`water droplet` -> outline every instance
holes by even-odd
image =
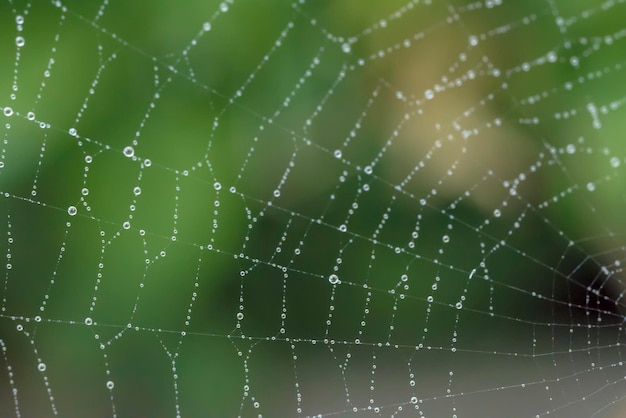
[[[28,112],[27,115],[27,119],[31,121],[35,119],[35,115],[34,112]]]
[[[342,51],[345,53],[349,53],[351,50],[351,45],[349,43],[346,43],[342,44]]]
[[[69,206],[67,210],[67,211],[70,216],[73,216],[77,214],[77,208],[74,206]]]
[[[145,159],[143,163],[145,167],[150,167],[151,165],[151,160],[149,159]]]
[[[328,279],[330,283],[334,285],[339,283],[339,279],[337,275],[333,274],[331,274]]]
[[[89,194],[89,190],[86,188],[82,188],[81,193],[83,196],[87,196]]]
[[[333,154],[334,154],[334,157],[340,159],[342,156],[342,151],[338,149],[336,150],[335,150]]]
[[[493,212],[494,217],[498,218],[499,217],[501,216],[501,211],[499,209],[495,209]]]
[[[123,153],[125,156],[130,158],[134,156],[134,149],[132,146],[128,146],[123,149]]]
[[[448,235],[444,235],[442,238],[442,240],[444,243],[448,243],[450,239]]]
[[[203,30],[206,31],[210,31],[211,29],[211,23],[207,22],[203,24]]]
[[[15,40],[17,47],[23,47],[25,43],[25,39],[21,36],[17,36],[15,39]]]
[[[213,185],[214,189],[216,190],[220,190],[222,186],[221,185],[219,182],[215,182]]]
[[[236,316],[238,320],[243,320],[244,316],[245,315],[241,312],[238,312]]]
[[[616,157],[612,157],[614,158],[611,158],[610,163],[613,168],[618,168],[621,163],[620,159]]]
[[[347,230],[347,228],[345,224],[343,224],[339,226],[339,230],[342,232],[346,232]]]
[[[41,362],[39,363],[38,363],[37,367],[40,372],[44,372],[46,369],[46,364]]]
[[[114,387],[114,382],[112,381],[107,381],[106,384],[107,389],[112,390]]]
[[[433,90],[429,89],[427,89],[424,94],[426,99],[430,100],[434,98],[434,94]]]
[[[596,188],[595,183],[591,182],[588,182],[586,186],[587,190],[591,192],[595,191]]]
[[[12,116],[13,114],[13,109],[10,107],[5,107],[3,110],[4,115],[8,117]]]
[[[133,188],[133,191],[134,195],[139,196],[141,193],[141,188],[138,186],[137,186]]]
[[[457,310],[458,309],[462,309],[463,305],[461,302],[457,302],[455,306]]]
[[[127,230],[130,229],[130,225],[131,226],[129,221],[125,221],[122,226],[123,226],[123,228]]]
[[[93,323],[93,322],[92,318],[88,317],[86,317],[84,321],[85,325],[91,326]]]

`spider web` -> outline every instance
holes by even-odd
[[[0,408],[2,416],[346,416],[561,417],[621,416],[626,388],[623,360],[624,254],[624,81],[624,1],[391,1],[372,3],[311,1],[150,3],[149,7],[124,1],[7,2],[0,7],[0,138],[0,222],[3,260],[0,275]]]

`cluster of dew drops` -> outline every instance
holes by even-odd
[[[125,157],[130,158],[135,158],[135,149],[131,146],[126,146],[122,152]],[[71,216],[75,216],[78,212],[78,208],[74,205],[70,205],[67,209],[67,213]],[[141,189],[138,185],[133,188],[133,194],[138,197],[141,193]],[[151,167],[151,160],[145,159],[142,164],[146,167]],[[81,190],[81,195],[85,196],[89,194],[89,191],[86,187]],[[123,224],[124,229],[130,229],[130,222],[126,220]],[[87,163],[91,163],[92,159],[92,156],[87,156],[85,160]],[[70,135],[76,136],[76,132],[74,128],[70,129]],[[10,109],[9,110],[12,115],[12,110],[9,108],[5,108],[4,115],[8,114],[6,109]]]

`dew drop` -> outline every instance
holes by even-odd
[[[69,206],[67,210],[67,211],[70,216],[73,216],[77,214],[77,208],[74,206]]]
[[[15,40],[17,47],[23,47],[25,43],[25,39],[21,36],[17,36],[15,39]]]
[[[93,323],[93,322],[92,318],[88,317],[84,320],[85,325],[91,326]]]
[[[495,209],[493,212],[494,217],[498,218],[499,217],[501,216],[501,211],[499,209]]]
[[[39,363],[38,363],[37,367],[40,372],[44,372],[46,369],[46,364],[41,362]]]
[[[114,387],[114,382],[112,381],[107,381],[106,384],[107,389],[112,390]]]
[[[221,185],[219,182],[215,182],[213,185],[214,189],[216,190],[220,190],[222,186]]]
[[[434,94],[433,90],[429,89],[427,89],[424,94],[426,99],[430,100],[434,98]]]
[[[588,182],[586,186],[587,190],[591,192],[595,191],[596,188],[595,183],[591,182]]]
[[[130,229],[130,225],[131,226],[129,221],[125,221],[122,226],[123,226],[123,228],[127,230]]]
[[[342,44],[342,51],[345,53],[350,53],[351,49],[351,45],[349,43],[346,43]]]
[[[338,149],[334,151],[334,154],[333,152],[335,158],[340,159],[342,156],[342,151]]]
[[[137,186],[133,188],[133,192],[135,196],[139,196],[141,193],[141,188],[138,186]]]
[[[82,188],[81,193],[83,196],[87,196],[89,193],[89,192],[88,188]]]
[[[339,279],[337,275],[335,274],[331,274],[328,279],[330,283],[334,285],[339,283]]]
[[[241,312],[238,312],[236,316],[237,319],[239,320],[243,320],[244,316],[245,315]]]
[[[13,115],[13,109],[10,107],[4,107],[3,112],[5,116],[9,117]]]
[[[134,156],[134,149],[132,146],[128,146],[123,149],[123,153],[126,157],[130,158]]]
[[[611,157],[610,163],[613,168],[615,168],[619,167],[620,163],[621,163],[619,159],[620,158],[614,157],[612,159]]]

